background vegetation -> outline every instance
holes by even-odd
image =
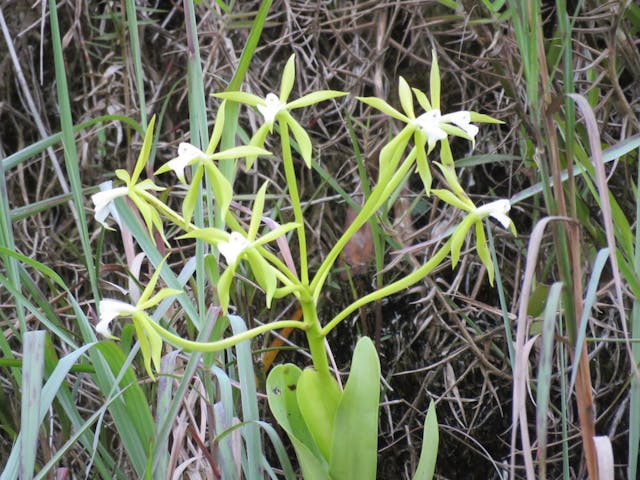
[[[0,464],[5,479],[34,468],[39,478],[135,478],[216,478],[265,469],[273,474],[291,474],[289,447],[278,439],[262,395],[272,347],[282,347],[275,361],[306,362],[305,352],[296,347],[296,335],[268,336],[222,355],[189,355],[167,349],[157,383],[147,378],[130,325],[117,332],[122,341],[95,343],[95,298],[121,295],[118,285],[145,286],[154,268],[136,262],[136,233],[106,232],[92,218],[89,195],[118,168],[133,168],[151,115],[157,115],[154,169],[174,156],[178,142],[203,136],[219,101],[208,95],[234,86],[262,96],[275,89],[286,60],[295,52],[298,72],[292,98],[317,89],[344,90],[352,95],[305,110],[298,120],[314,133],[314,169],[306,171],[300,188],[310,239],[311,265],[319,263],[376,177],[377,152],[394,131],[386,118],[355,100],[355,96],[378,96],[397,106],[398,77],[426,91],[433,48],[440,59],[443,111],[469,109],[492,115],[505,123],[483,127],[473,150],[467,141],[451,142],[467,189],[476,201],[510,197],[518,238],[494,227],[490,239],[496,265],[496,284],[492,287],[473,248],[468,250],[454,270],[446,263],[423,283],[384,302],[365,307],[333,332],[329,341],[337,367],[345,373],[358,335],[374,337],[381,357],[383,384],[379,439],[379,478],[409,478],[417,463],[428,400],[436,400],[440,432],[436,478],[503,478],[514,453],[516,477],[585,478],[592,457],[589,425],[612,442],[616,478],[637,478],[640,402],[637,371],[640,331],[640,234],[637,226],[640,89],[640,9],[634,2],[436,1],[239,2],[109,1],[29,4],[20,0],[4,0],[0,6],[0,156],[3,174],[0,178]],[[321,310],[330,318],[356,298],[424,263],[459,216],[418,189],[419,182],[410,177],[405,189],[389,203],[371,232],[363,232],[361,245],[345,252],[342,268],[332,273]],[[266,311],[259,291],[244,282],[232,299],[238,315],[252,325],[299,315],[296,305],[278,303]],[[278,157],[237,175],[239,206],[248,205],[264,178],[284,186]],[[180,310],[163,312],[180,334],[210,336],[202,324],[183,323]],[[169,259],[174,271],[187,274],[197,252],[176,248]],[[238,135],[244,142],[260,122],[258,113],[242,110]],[[204,313],[214,297],[205,284],[197,284],[195,305]],[[276,216],[289,220],[292,213],[283,208]],[[168,198],[184,193],[175,187]]]

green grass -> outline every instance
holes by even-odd
[[[503,118],[514,124],[492,129],[474,153],[461,155],[455,166],[470,177],[504,176],[494,189],[511,198],[520,233],[518,240],[489,230],[489,247],[495,268],[495,289],[477,278],[482,271],[472,250],[464,251],[458,269],[442,268],[428,280],[368,310],[369,291],[391,285],[413,267],[435,262],[426,243],[453,225],[450,212],[415,188],[414,176],[407,174],[410,211],[416,221],[415,242],[426,244],[385,269],[391,253],[404,249],[392,227],[395,201],[406,193],[395,190],[372,225],[376,263],[366,279],[350,278],[348,292],[337,273],[330,276],[323,314],[336,323],[379,316],[373,329],[385,358],[385,417],[380,434],[381,458],[403,451],[403,470],[448,475],[448,452],[458,449],[497,468],[510,456],[512,478],[574,478],[577,471],[594,479],[596,448],[590,436],[611,432],[618,477],[637,478],[640,437],[640,228],[637,219],[640,214],[640,136],[622,104],[635,91],[624,83],[634,67],[622,46],[583,75],[578,67],[600,54],[580,28],[585,6],[579,3],[574,12],[561,0],[551,9],[537,1],[481,3],[461,18],[454,2],[385,18],[375,16],[378,27],[403,19],[388,29],[389,37],[409,28],[417,37],[426,18],[434,19],[432,43],[442,56],[443,98],[448,107],[475,95],[474,75],[484,91],[490,85],[511,109]],[[46,43],[51,53],[46,75],[49,130],[16,142],[0,160],[0,377],[7,392],[0,397],[0,479],[49,478],[61,467],[87,468],[91,478],[168,478],[192,461],[204,473],[219,468],[222,478],[296,478],[296,461],[266,410],[259,352],[270,348],[268,336],[220,352],[203,354],[165,347],[157,383],[145,376],[133,327],[121,321],[116,342],[95,336],[99,299],[115,295],[115,285],[142,284],[160,264],[162,285],[185,293],[160,303],[152,318],[171,332],[210,342],[287,314],[289,306],[277,301],[271,312],[256,306],[263,295],[250,282],[233,293],[238,315],[220,316],[217,304],[218,254],[200,240],[165,260],[165,245],[147,231],[124,199],[115,202],[122,223],[116,233],[96,230],[88,199],[111,166],[126,168],[127,158],[136,158],[152,113],[157,115],[151,158],[167,157],[178,139],[206,149],[213,118],[211,92],[266,89],[274,68],[296,51],[300,70],[295,83],[316,88],[314,72],[332,85],[355,77],[354,88],[371,89],[372,65],[357,65],[358,54],[334,46],[361,33],[357,28],[332,37],[344,12],[337,8],[318,21],[318,36],[304,39],[294,29],[304,27],[304,11],[282,31],[274,28],[284,18],[296,18],[296,1],[282,18],[270,0],[252,2],[249,13],[238,2],[188,3],[178,24],[185,44],[176,44],[182,76],[149,71],[149,56],[169,54],[150,50],[148,40],[156,34],[177,35],[170,22],[128,0],[121,11],[84,10],[89,46],[97,38],[122,39],[116,55],[98,66],[129,72],[111,86],[132,88],[126,107],[112,111],[79,98],[78,85],[84,82],[97,92],[103,70],[76,77],[78,64],[95,58],[77,56],[74,42],[68,43],[69,12],[48,1]],[[381,124],[356,109],[333,117],[311,114],[300,122],[319,125],[315,134],[339,137],[335,123],[343,123],[336,153],[324,147],[314,151],[314,169],[301,173],[302,214],[309,230],[328,229],[308,239],[312,270],[321,264],[328,238],[339,238],[343,205],[358,209],[377,178],[368,130]],[[486,384],[492,392],[508,391],[513,410],[501,412],[508,423],[500,426],[502,451],[483,446],[458,410],[483,397]],[[278,186],[277,158],[270,158],[245,175],[236,160],[221,161],[220,171],[240,192],[234,199],[241,203],[255,198],[251,188],[268,177]],[[520,71],[511,72],[494,59],[491,44],[452,47],[443,26],[463,24],[479,43],[484,35],[508,35],[509,54]],[[54,218],[70,220],[58,234],[68,250],[56,258],[30,248],[31,225]],[[232,148],[250,137],[250,117],[233,101],[226,108],[220,149]],[[226,228],[208,177],[197,197],[194,223],[200,227]],[[424,88],[428,61],[411,44],[409,59],[382,62],[392,86],[399,74],[420,70],[415,86]],[[223,69],[200,43],[229,31],[239,54]],[[355,322],[329,338],[339,369],[346,371],[359,324]],[[64,173],[47,195],[38,177],[54,177],[55,167],[33,167],[34,159],[64,155]],[[619,29],[632,36],[640,31],[640,10],[631,4],[619,13]],[[280,189],[267,195],[268,217],[282,223],[290,220]],[[396,384],[396,372],[427,369],[441,361],[439,350],[454,355],[438,375],[421,374]],[[486,70],[464,75],[456,67],[481,49],[486,52]],[[441,444],[442,453],[417,463],[424,418],[430,426],[423,445]],[[614,375],[598,354],[615,343],[623,345]],[[15,193],[21,181],[28,190],[40,184],[38,195],[23,202]],[[304,366],[308,360],[294,346],[279,354]],[[474,367],[486,381],[481,391],[465,376]],[[624,425],[615,425],[606,403],[613,400]],[[612,83],[622,83],[623,95],[604,98]],[[125,146],[114,146],[118,128],[128,132]],[[162,193],[170,202],[184,193],[177,187]],[[103,152],[83,165],[84,149]],[[574,415],[594,403],[596,417]],[[144,253],[143,267],[136,270],[132,262],[136,253]],[[335,67],[347,55],[358,68]],[[403,387],[414,382],[414,397],[402,397]],[[415,314],[407,305],[424,301],[427,307]],[[439,378],[465,370],[460,382]],[[340,303],[359,294],[364,298],[350,307]],[[310,44],[319,49],[317,56],[301,55]],[[323,197],[341,197],[334,211]],[[4,41],[15,51],[8,29],[3,28]],[[386,126],[370,135],[387,140]],[[494,193],[471,185],[478,197]],[[2,22],[16,20],[4,8]],[[145,168],[148,176],[159,166],[157,161]],[[484,337],[492,326],[501,334]],[[11,54],[13,64],[27,59]],[[500,173],[506,164],[516,172]],[[432,432],[440,422],[439,440]],[[602,385],[611,377],[611,391]]]

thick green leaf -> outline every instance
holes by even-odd
[[[354,352],[351,371],[336,413],[332,451],[330,462],[330,476],[335,480],[375,480],[377,464],[378,415],[380,388],[380,364],[374,344],[369,338],[363,337],[358,342]]]
[[[333,437],[333,429],[336,412],[342,393],[339,385],[333,377],[323,377],[314,368],[307,368],[302,373],[298,381],[297,390],[298,405],[307,426],[322,454],[326,459],[330,459]]]
[[[422,446],[419,463],[412,480],[431,480],[434,474],[438,448],[439,438],[438,426],[435,405],[431,400],[425,421]]]
[[[278,423],[287,433],[295,449],[305,480],[328,480],[328,467],[306,425],[298,405],[297,394],[297,384],[302,372],[298,367],[292,364],[277,365],[270,373],[267,379],[267,393],[269,406],[271,411]]]

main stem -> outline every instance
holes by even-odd
[[[295,173],[291,151],[288,127],[286,121],[280,120],[279,124],[285,175],[288,187],[295,220],[299,225],[297,229],[297,234],[299,246],[299,250],[301,277],[302,284],[308,287],[309,283],[306,238],[303,215],[297,185],[297,179]]]
[[[301,306],[303,313],[304,324],[309,325],[305,331],[314,367],[317,372],[324,378],[329,378],[331,375],[329,368],[327,353],[325,347],[325,340],[317,314],[316,306],[312,299],[305,301],[301,299]]]

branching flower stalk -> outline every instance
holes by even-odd
[[[305,164],[310,168],[312,159],[312,145],[308,134],[292,116],[290,110],[338,97],[346,93],[329,90],[311,93],[288,103],[295,76],[294,57],[290,58],[283,72],[279,97],[270,92],[264,99],[244,92],[230,92],[214,95],[223,99],[206,152],[182,142],[175,158],[165,164],[155,173],[173,171],[182,183],[187,184],[184,173],[187,166],[192,166],[193,175],[182,205],[182,216],[150,193],[162,189],[149,180],[137,181],[150,153],[153,119],[145,138],[143,148],[132,175],[120,170],[117,175],[127,185],[94,196],[97,220],[104,224],[109,202],[120,196],[130,196],[140,211],[150,232],[153,227],[163,235],[161,216],[183,230],[182,239],[198,239],[218,248],[228,264],[216,286],[223,310],[227,311],[230,301],[230,289],[238,267],[243,261],[249,266],[258,285],[264,290],[268,307],[273,299],[293,294],[300,304],[303,314],[302,321],[282,320],[259,326],[242,333],[211,342],[201,342],[184,339],[151,319],[145,310],[156,305],[156,300],[185,293],[166,289],[152,297],[149,287],[145,291],[146,302],[133,306],[106,298],[98,329],[109,336],[107,326],[116,316],[132,316],[141,342],[147,342],[142,350],[147,370],[152,375],[151,366],[159,363],[159,338],[188,351],[215,352],[270,331],[282,328],[298,328],[305,332],[315,371],[326,385],[333,385],[325,345],[325,337],[342,321],[359,308],[403,290],[420,281],[450,255],[454,267],[470,229],[475,228],[477,252],[488,273],[489,280],[493,282],[493,267],[486,243],[484,220],[490,216],[515,233],[508,215],[510,204],[508,200],[498,200],[478,207],[469,198],[457,179],[448,136],[456,136],[474,142],[479,128],[470,122],[497,123],[490,116],[464,111],[442,114],[440,110],[440,80],[435,54],[430,79],[431,100],[419,90],[410,88],[404,79],[400,79],[399,93],[403,114],[378,98],[360,98],[363,102],[404,123],[404,128],[381,150],[378,180],[357,216],[329,252],[311,280],[308,267],[306,232],[290,136],[293,135]],[[373,217],[414,169],[419,173],[427,196],[431,193],[466,215],[449,237],[425,264],[404,277],[357,300],[323,326],[318,314],[318,306],[327,277],[340,254],[354,234]],[[233,193],[231,185],[218,169],[214,161],[246,158],[248,168],[258,156],[270,154],[263,147],[266,138],[276,124],[281,143],[281,152],[294,222],[273,226],[270,232],[259,235],[267,188],[266,182],[255,195],[248,232],[229,210]],[[229,100],[258,108],[265,121],[247,145],[215,153],[221,136],[225,105]],[[190,222],[205,173],[211,182],[216,204],[232,233],[216,228],[199,228]],[[291,231],[296,233],[299,250],[299,276],[281,259],[264,246]],[[431,190],[432,179],[427,155],[440,143],[440,163],[435,163],[442,173],[448,188]],[[414,97],[426,112],[416,116],[413,107]],[[157,271],[150,285],[152,290],[157,280]],[[413,137],[413,143],[407,155],[405,150]]]

